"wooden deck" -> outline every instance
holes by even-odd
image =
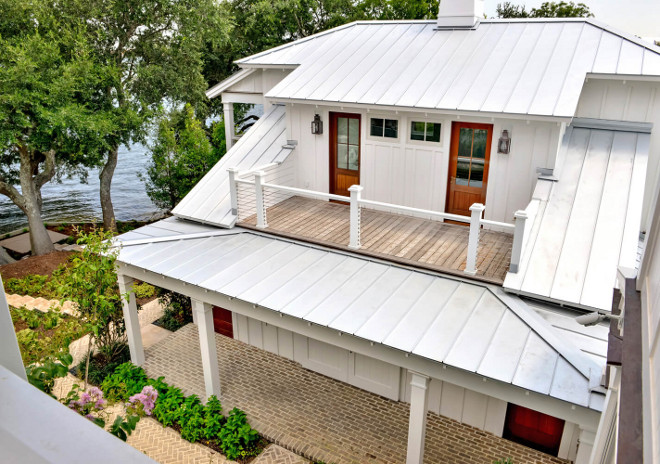
[[[361,217],[361,247],[358,251],[349,249],[349,205],[299,197],[292,197],[267,209],[268,233],[302,240],[351,251],[408,265],[465,276],[463,272],[466,262],[469,227],[362,208]],[[511,234],[486,230],[481,230],[476,279],[501,284],[508,270],[513,238]],[[256,216],[252,215],[237,224],[243,227],[256,229]]]

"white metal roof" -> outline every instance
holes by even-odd
[[[265,95],[278,101],[299,100],[351,103],[417,108],[566,117],[574,115],[585,77],[589,73],[660,76],[660,48],[614,31],[608,27],[591,19],[559,19],[525,20],[482,20],[475,30],[436,30],[436,21],[387,21],[355,22],[236,61],[242,67],[298,67]]]
[[[633,128],[619,123],[625,130],[608,130],[602,121],[578,120],[567,130],[560,149],[555,173],[558,182],[539,179],[528,212],[532,217],[527,224],[520,269],[516,274],[508,273],[503,285],[506,290],[561,302],[590,309],[610,310],[618,266],[636,268],[645,179],[650,137],[650,127],[637,127],[644,132],[632,132]]]
[[[606,347],[593,348],[600,357],[582,351],[570,342],[563,331],[557,330],[517,297],[506,294],[499,287],[470,283],[351,254],[235,228],[219,236],[217,229],[198,224],[187,224],[172,218],[119,237],[123,244],[119,261],[199,287],[412,354],[599,411],[602,401],[599,385]],[[582,328],[582,332],[597,338],[603,335],[595,328]],[[151,235],[154,243],[144,243]],[[170,229],[170,237],[163,235]],[[212,236],[201,236],[205,231]]]
[[[191,191],[173,210],[173,214],[179,217],[224,227],[232,227],[236,218],[232,213],[229,192],[229,181],[227,169],[231,167],[246,170],[272,163],[282,163],[294,149],[283,147],[287,144],[286,135],[286,120],[284,107],[275,105],[262,116],[246,133],[197,184]]]

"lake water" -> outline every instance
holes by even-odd
[[[145,171],[150,158],[144,146],[137,144],[128,149],[124,146],[119,150],[118,163],[112,182],[112,199],[117,220],[146,220],[159,213],[159,209],[153,204],[147,195],[144,182],[138,178],[138,173]],[[44,222],[73,222],[98,220],[102,218],[99,196],[99,187],[98,170],[93,170],[89,172],[88,184],[82,184],[78,178],[63,179],[62,183],[50,182],[42,188]],[[27,219],[20,209],[13,204],[6,196],[0,194],[0,234],[27,226]]]

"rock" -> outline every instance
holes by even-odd
[[[6,251],[3,247],[0,247],[0,265],[9,264],[15,262],[15,261]]]

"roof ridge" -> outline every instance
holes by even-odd
[[[583,352],[569,341],[562,339],[556,335],[550,325],[539,315],[530,308],[523,300],[516,296],[508,294],[501,288],[497,288],[495,291],[491,290],[496,298],[500,300],[511,310],[528,326],[557,352],[563,358],[584,376],[589,382],[596,376],[600,379],[601,374],[599,365]]]

